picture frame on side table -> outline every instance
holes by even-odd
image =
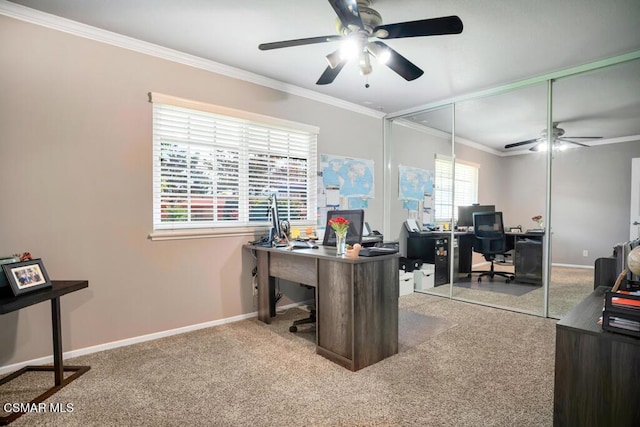
[[[1,264],[13,293],[16,296],[52,286],[51,282],[41,259],[34,259],[25,261],[5,264]]]

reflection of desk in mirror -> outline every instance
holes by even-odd
[[[275,315],[275,277],[314,287],[316,295],[316,349],[317,353],[351,370],[356,371],[398,353],[399,254],[394,254],[352,259],[336,257],[336,248],[320,246],[316,249],[296,249],[292,251],[282,248],[273,248],[245,245],[246,249],[255,250],[257,261],[258,293],[258,319],[268,324]]]
[[[514,269],[517,282],[530,283],[540,285],[542,281],[542,252],[544,233],[536,232],[506,232],[507,251],[514,250]],[[420,232],[410,232],[407,241],[407,258],[414,259],[421,259],[424,263],[435,264],[436,284],[449,283],[449,257],[438,258],[436,249],[439,244],[447,244],[452,232],[437,231],[433,232],[422,231]],[[458,275],[467,276],[472,270],[474,234],[470,231],[455,231],[453,235],[457,243],[457,247],[454,253],[454,282]]]
[[[450,250],[449,246],[450,232],[440,232],[420,231],[418,232],[409,232],[407,240],[407,258],[412,259],[418,259],[425,263],[434,265],[434,285],[437,286],[449,283],[449,258]],[[457,255],[459,253],[456,271],[461,272],[470,271],[471,261],[471,253],[467,250],[458,250]],[[468,233],[455,233],[455,237],[460,244],[464,244],[464,239]]]
[[[543,242],[544,233],[536,232],[527,232],[523,233],[507,233],[507,239],[513,239],[514,259],[514,265],[515,281],[521,283],[527,283],[537,285],[542,285]]]

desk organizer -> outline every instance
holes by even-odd
[[[640,338],[640,296],[626,293],[616,292],[605,292],[605,305],[603,313],[603,329],[608,331],[632,336]]]

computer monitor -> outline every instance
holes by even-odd
[[[269,208],[269,215],[271,219],[271,229],[269,238],[272,244],[278,244],[283,239],[281,224],[279,216],[277,197],[275,192],[269,198],[270,205]]]
[[[462,227],[469,227],[473,226],[473,213],[480,212],[495,212],[495,205],[483,205],[476,204],[468,206],[458,206],[458,213],[457,226]]]
[[[331,210],[327,212],[327,221],[324,235],[323,244],[325,246],[336,246],[336,236],[334,231],[329,224],[329,221],[334,218],[341,216],[349,221],[349,227],[346,239],[346,243],[352,245],[362,242],[362,235],[364,219],[364,210],[360,209],[355,209],[351,210]]]

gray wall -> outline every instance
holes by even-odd
[[[613,245],[629,240],[631,180],[631,159],[640,157],[640,141],[635,141],[567,151],[554,156],[552,172],[552,218],[553,238],[552,254],[553,262],[593,266],[596,258],[611,255]],[[583,250],[588,250],[588,257],[583,257]]]
[[[0,256],[27,251],[42,259],[51,279],[88,279],[90,288],[62,298],[63,348],[67,351],[255,312],[250,273],[255,261],[241,246],[253,236],[164,241],[149,241],[146,236],[152,231],[152,162],[151,107],[146,93],[158,92],[319,126],[319,152],[373,159],[376,169],[375,177],[376,198],[371,200],[366,219],[372,224],[382,224],[382,120],[214,73],[0,16],[0,138],[1,220]],[[42,304],[0,317],[0,367],[51,354],[49,304]],[[296,296],[297,285],[289,290]]]
[[[593,267],[596,258],[611,255],[614,244],[628,240],[631,182],[631,158],[640,156],[640,141],[603,145],[554,153],[552,161],[552,216],[551,220],[552,234],[552,263],[578,265]],[[544,215],[546,160],[545,153],[532,154],[506,157],[502,159],[506,171],[504,192],[510,202],[505,217],[510,224],[512,219],[529,229],[536,225],[529,219],[537,213]],[[589,255],[582,256],[585,249]]]

